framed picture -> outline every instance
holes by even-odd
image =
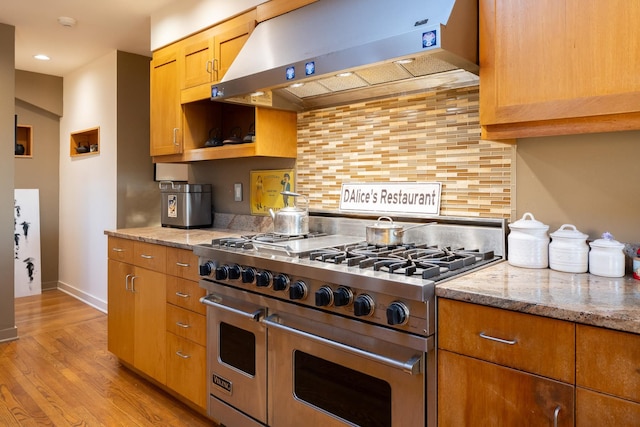
[[[292,198],[281,194],[284,191],[295,192],[295,177],[294,170],[290,169],[285,169],[281,170],[258,170],[250,172],[250,196],[251,214],[256,215],[269,215],[269,209],[277,210],[287,206],[293,203]]]

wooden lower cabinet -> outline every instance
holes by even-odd
[[[206,365],[206,347],[195,343],[194,342],[171,333],[167,333],[167,386],[197,405],[202,408],[207,408],[207,395],[206,380],[207,376]]]
[[[640,425],[640,404],[608,395],[577,387],[576,392],[576,426],[585,427],[615,426],[618,427],[636,427]]]
[[[165,321],[165,275],[160,273],[117,261],[109,260],[108,272],[109,276],[108,283],[108,349],[126,363],[130,364],[159,382],[164,384],[166,380],[165,359],[166,346],[164,325]]]
[[[579,426],[640,426],[640,335],[579,324],[576,330],[576,420]]]
[[[438,426],[574,426],[574,387],[568,384],[458,354],[443,350],[438,350]]]
[[[197,257],[191,251],[175,248],[168,248],[167,259],[166,318],[167,354],[167,386],[199,407],[206,410],[208,401],[207,388],[206,349],[206,307],[198,300],[207,293],[196,281],[199,277]]]

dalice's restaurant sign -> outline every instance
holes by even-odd
[[[340,204],[340,210],[347,211],[414,213],[439,215],[441,196],[441,182],[395,182],[393,183],[356,183],[342,184]]]

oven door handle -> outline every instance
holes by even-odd
[[[374,361],[402,371],[411,375],[416,375],[422,373],[422,355],[417,355],[405,362],[400,361],[377,354],[334,341],[284,325],[278,322],[279,318],[276,314],[263,318],[262,322],[269,327],[282,330],[338,349],[350,352]]]
[[[259,309],[254,312],[250,313],[221,304],[222,298],[213,294],[208,295],[203,297],[198,300],[203,304],[214,307],[236,314],[250,319],[255,321],[259,321],[263,317],[265,312],[264,309]]]

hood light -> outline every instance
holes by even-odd
[[[411,63],[414,61],[414,58],[406,58],[408,59],[403,59],[395,61],[394,62],[394,63],[402,65],[402,64],[406,64]]]
[[[295,83],[289,86],[291,88],[296,88],[304,86],[304,83],[300,82],[296,83]]]
[[[50,57],[46,55],[42,54],[36,54],[38,55],[34,55],[33,57],[38,60],[46,61],[50,60]]]
[[[348,77],[352,75],[354,73],[350,72],[342,72],[344,73],[340,73],[335,76],[337,77]]]
[[[257,91],[252,93],[249,95],[253,97],[261,96],[265,94],[263,91]]]

